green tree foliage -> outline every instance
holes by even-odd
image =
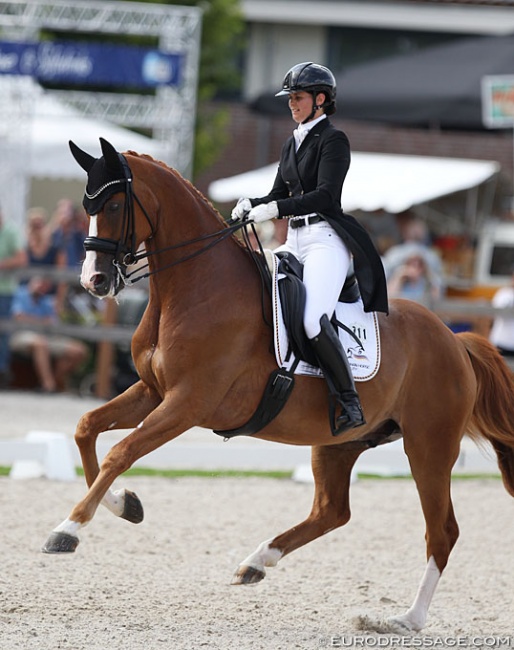
[[[216,97],[226,95],[238,90],[240,82],[237,62],[244,44],[244,23],[240,9],[239,0],[142,0],[156,4],[198,6],[203,12],[198,97],[194,163],[194,175],[196,176],[213,163],[219,155],[227,140],[226,127],[228,116],[226,112],[220,109],[214,110],[208,103]]]

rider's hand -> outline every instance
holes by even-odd
[[[279,212],[277,204],[278,202],[274,201],[267,204],[262,204],[258,205],[251,209],[248,215],[248,218],[256,223],[259,223],[271,219],[275,218],[279,216]]]
[[[246,198],[240,198],[231,213],[231,218],[235,221],[244,220],[247,216],[250,211],[251,211],[252,207],[250,200]]]

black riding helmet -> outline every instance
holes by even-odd
[[[327,115],[332,115],[336,109],[336,81],[334,76],[330,70],[324,66],[311,62],[305,62],[294,65],[287,73],[282,84],[282,90],[278,92],[275,96],[280,96],[287,95],[293,92],[304,91],[308,92],[312,95],[314,102],[317,93],[321,92],[325,94],[325,102],[320,106],[313,105],[313,112],[306,121],[309,121],[317,108],[323,107]]]

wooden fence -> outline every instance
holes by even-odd
[[[117,344],[129,344],[137,324],[126,325],[118,323],[118,304],[113,300],[107,300],[100,321],[92,325],[75,324],[60,322],[49,325],[41,325],[31,324],[29,329],[47,334],[67,336],[89,342],[97,345],[96,366],[96,385],[95,392],[98,397],[109,398],[112,394],[111,382],[114,359],[114,349]],[[514,308],[500,309],[492,307],[490,301],[483,299],[444,298],[432,301],[426,306],[439,316],[445,323],[468,323],[472,330],[487,336],[492,319],[498,315],[514,317]],[[17,278],[29,278],[37,275],[47,277],[59,282],[65,282],[72,286],[79,286],[78,272],[72,270],[49,267],[28,267],[14,272]],[[19,322],[0,319],[0,332],[11,332],[19,328]],[[124,293],[131,291],[129,287]]]

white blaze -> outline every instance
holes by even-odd
[[[92,251],[87,251],[83,262],[80,283],[85,289],[90,290],[95,286],[91,280],[96,271],[96,252]],[[98,237],[97,215],[91,215],[90,218],[88,237]]]

